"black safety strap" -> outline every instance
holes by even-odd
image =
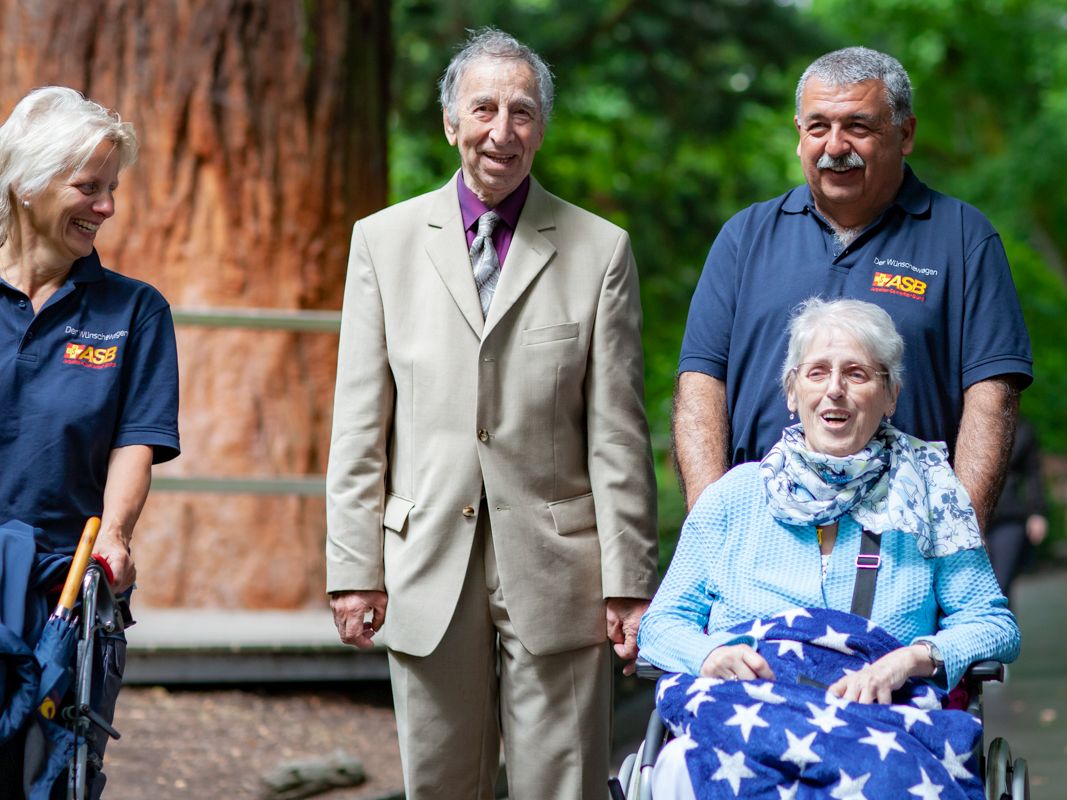
[[[876,587],[876,582],[880,561],[880,536],[864,529],[862,536],[860,553],[857,557],[856,562],[857,571],[852,602],[851,612],[869,619],[872,611]]]

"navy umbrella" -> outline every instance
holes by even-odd
[[[58,701],[69,686],[73,673],[77,633],[76,619],[73,614],[81,583],[100,528],[101,520],[97,517],[91,517],[86,524],[72,562],[57,606],[46,623],[34,651],[35,656],[41,668],[41,679],[37,694],[40,713],[50,720],[54,715]]]

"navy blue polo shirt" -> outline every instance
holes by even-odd
[[[87,518],[101,513],[110,452],[119,446],[146,445],[153,447],[155,464],[178,456],[178,375],[174,331],[168,303],[153,287],[102,268],[96,252],[75,261],[66,281],[35,315],[26,295],[0,280],[0,520],[16,519],[43,529],[44,543],[57,550],[72,552]]]
[[[761,460],[790,421],[779,381],[788,343],[788,321],[799,302],[816,295],[826,299],[851,298],[873,302],[888,311],[905,342],[904,383],[892,422],[902,430],[927,440],[945,441],[954,450],[966,387],[993,376],[1014,374],[1024,387],[1033,380],[1030,344],[1002,242],[989,221],[972,206],[929,189],[906,166],[904,180],[895,202],[842,251],[835,242],[832,228],[818,213],[806,184],[778,198],[748,207],[726,223],[712,246],[691,303],[678,372],[697,371],[726,381],[733,463]]]

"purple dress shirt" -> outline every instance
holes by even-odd
[[[520,216],[529,192],[531,178],[527,176],[513,192],[494,208],[504,224],[498,224],[492,234],[493,243],[502,269]],[[459,203],[469,251],[476,236],[478,218],[490,209],[466,186],[461,173],[457,182]]]

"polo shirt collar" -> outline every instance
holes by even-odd
[[[91,253],[87,256],[76,259],[73,263],[65,281],[62,286],[73,288],[76,284],[98,282],[104,278],[104,271],[97,252],[94,247]],[[60,295],[65,294],[61,288]]]
[[[103,269],[95,247],[89,255],[75,260],[68,276],[68,281],[75,284],[82,283],[95,282],[103,279],[104,275]]]
[[[515,230],[530,188],[530,178],[528,174],[515,190],[493,209],[508,226],[511,230]],[[459,201],[464,229],[469,230],[475,228],[478,220],[484,213],[490,210],[465,184],[461,170],[457,182]]]
[[[782,212],[789,214],[797,214],[806,213],[809,208],[814,211],[815,207],[809,186],[805,183],[792,189],[786,196],[782,206]]]
[[[921,216],[929,211],[932,200],[930,188],[918,179],[909,165],[905,162],[903,182],[893,203],[910,216]],[[809,209],[813,212],[817,212],[809,186],[806,183],[796,187],[788,193],[782,205],[782,213],[791,214],[807,213]]]
[[[904,180],[894,203],[905,212],[913,216],[920,216],[929,212],[932,202],[932,193],[928,186],[918,179],[909,165],[905,164]]]

